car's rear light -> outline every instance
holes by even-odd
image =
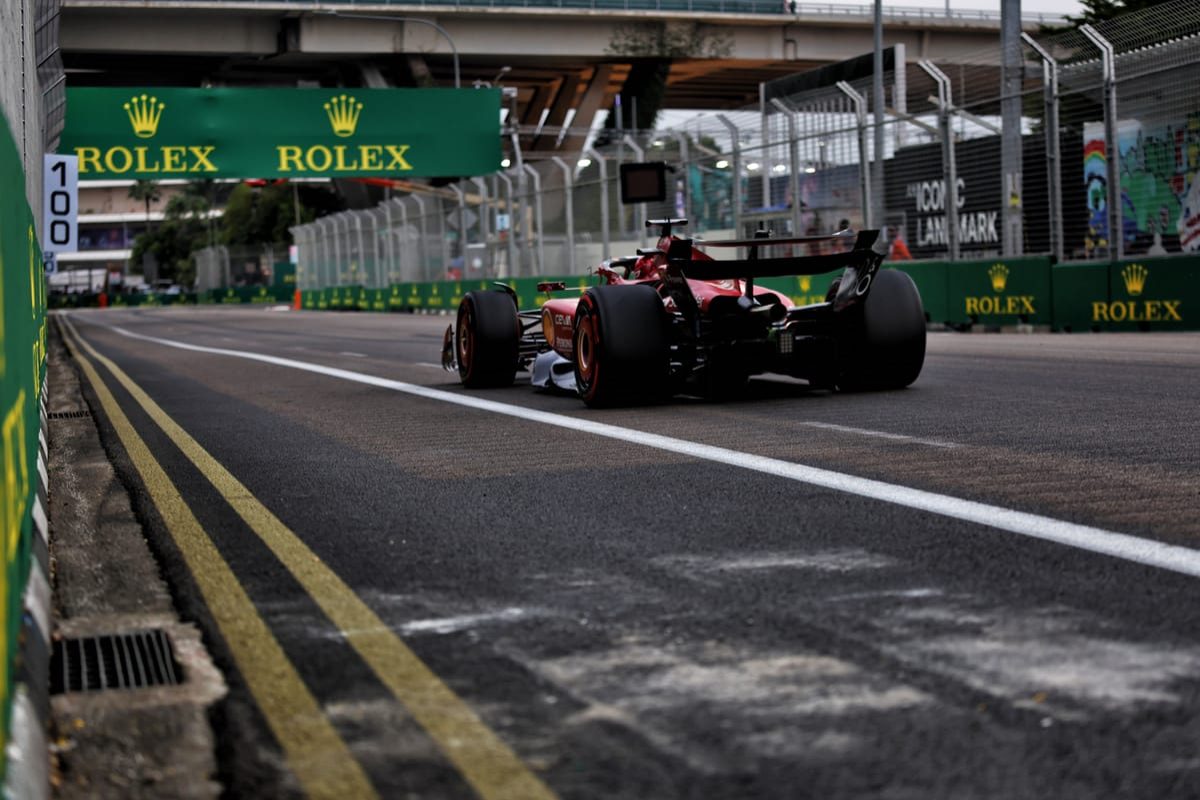
[[[778,337],[778,347],[780,355],[790,355],[794,349],[794,338],[792,333],[788,331],[781,331]]]

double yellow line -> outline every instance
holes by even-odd
[[[237,665],[305,792],[313,798],[372,798],[378,796],[363,771],[320,708],[230,568],[84,353],[100,362],[205,477],[304,588],[383,683],[429,735],[474,790],[485,800],[547,800],[555,796],[493,732],[416,656],[356,594],[238,480],[195,441],[110,359],[104,357],[85,341],[68,318],[58,315],[66,343],[82,368],[196,582]]]

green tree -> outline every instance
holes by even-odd
[[[147,255],[153,257],[158,266],[158,277],[162,280],[169,280],[184,286],[189,286],[194,282],[195,272],[191,254],[207,245],[209,236],[207,221],[209,206],[208,200],[200,194],[185,191],[171,197],[167,202],[163,221],[153,229],[138,236],[133,246],[132,259],[133,264],[142,264]]]
[[[1170,2],[1175,0],[1080,0],[1083,7],[1083,13],[1078,16],[1067,16],[1068,21],[1074,26],[1085,24],[1094,24],[1108,20],[1127,13],[1144,10]]]
[[[145,218],[147,229],[149,229],[150,215],[150,207],[151,203],[158,201],[161,196],[158,185],[154,180],[137,180],[129,189],[128,194],[129,198],[144,202],[145,212]]]
[[[221,226],[220,241],[225,244],[292,244],[290,228],[295,225],[298,216],[301,223],[309,222],[319,216],[344,208],[344,201],[326,186],[280,182],[258,186],[242,183],[234,189],[226,204]],[[300,212],[297,216],[295,201],[299,198]]]

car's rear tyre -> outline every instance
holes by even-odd
[[[877,272],[872,288],[862,309],[860,323],[847,332],[843,341],[838,388],[850,391],[888,390],[905,388],[916,380],[922,369],[926,345],[926,321],[920,296],[915,284],[907,274],[897,270],[888,269]]]
[[[517,370],[521,329],[515,302],[510,295],[504,292],[474,291],[466,294],[460,304],[455,329],[455,354],[462,383],[469,388],[485,388],[511,385]]]
[[[652,287],[643,285],[627,286],[600,286],[589,289],[581,299],[576,312],[574,332],[574,355],[576,384],[579,395],[589,407],[605,407],[651,402],[662,397],[667,390],[669,371],[669,346],[666,316],[661,298]]]

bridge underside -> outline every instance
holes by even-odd
[[[69,86],[313,86],[320,87],[453,86],[455,77],[454,46],[463,87],[486,84],[515,90],[515,111],[522,127],[524,151],[576,151],[597,113],[613,108],[618,94],[624,98],[624,125],[632,124],[631,98],[643,97],[638,116],[645,127],[650,105],[662,109],[737,109],[758,103],[758,84],[870,51],[870,19],[803,19],[782,15],[678,15],[638,12],[529,13],[521,9],[396,11],[360,19],[364,6],[310,11],[288,5],[198,2],[196,7],[145,0],[90,5],[90,0],[65,0],[60,34]],[[906,42],[913,57],[928,57],[997,42],[997,24],[951,24],[947,22],[892,28],[887,43]],[[646,92],[648,82],[661,83],[661,90]]]
[[[68,52],[64,56],[71,86],[207,86],[366,86],[370,81],[363,75],[378,75],[382,86],[452,86],[454,79],[452,57],[440,54],[402,54],[347,58],[323,56],[287,55],[273,56],[126,54]],[[515,88],[517,116],[523,128],[540,126],[557,132],[552,135],[522,137],[526,150],[577,150],[583,143],[574,133],[556,134],[560,127],[587,127],[596,113],[612,108],[617,95],[636,96],[639,88],[630,83],[633,60],[592,60],[533,56],[516,63],[501,57],[471,56],[460,60],[462,86],[486,83]],[[758,83],[813,68],[822,62],[721,59],[671,60],[660,109],[734,109],[758,103]]]

